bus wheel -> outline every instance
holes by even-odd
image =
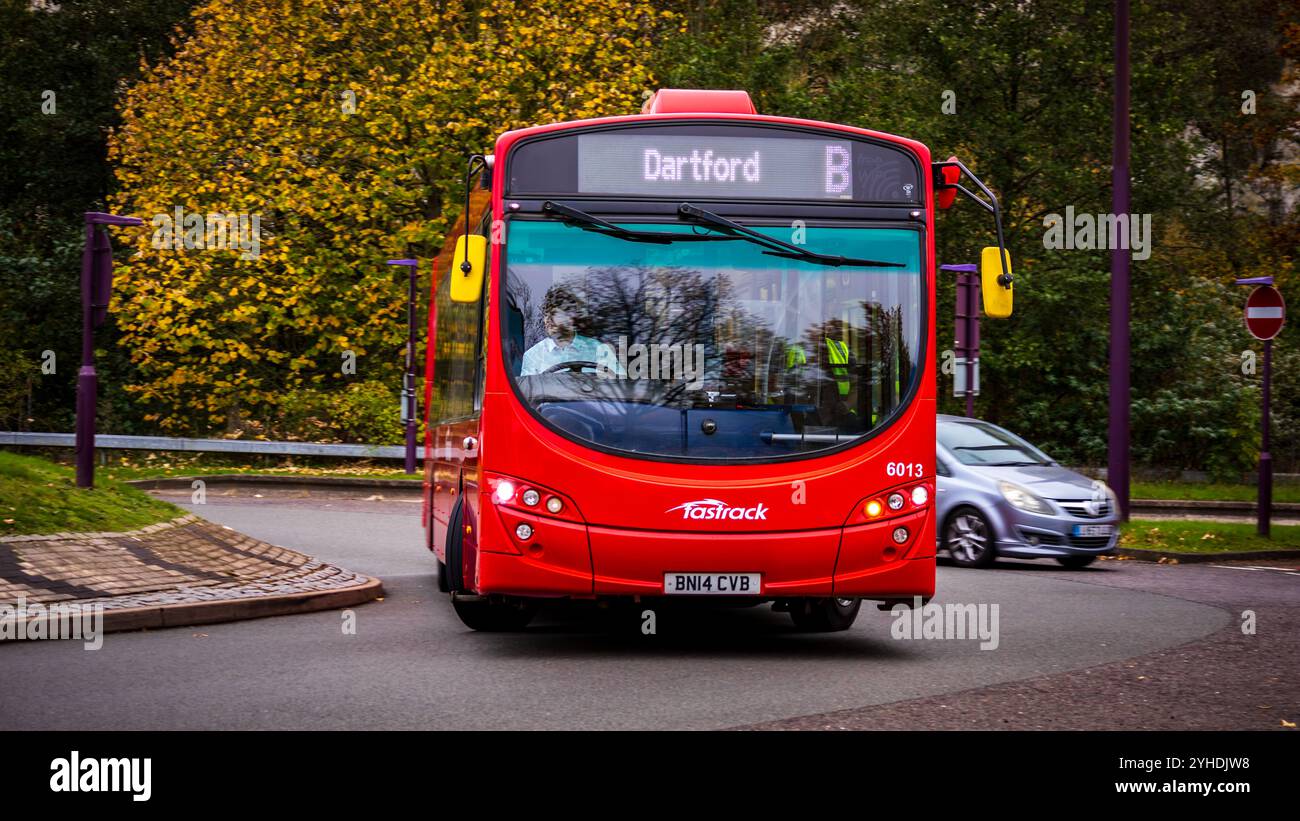
[[[790,603],[790,615],[798,629],[810,632],[835,632],[849,629],[857,618],[861,605],[861,600],[856,598],[797,599]]]
[[[457,597],[453,596],[453,604],[456,614],[466,626],[476,631],[491,632],[509,632],[522,630],[532,621],[537,609],[536,603],[527,599],[500,599]]]
[[[448,592],[459,592],[464,589],[463,578],[463,561],[461,548],[463,535],[462,528],[461,504],[459,502],[454,506],[449,518],[446,538],[445,553],[446,563],[439,565],[439,586],[442,590],[444,581]]]

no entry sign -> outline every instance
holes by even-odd
[[[1248,329],[1253,336],[1261,340],[1269,340],[1276,336],[1283,326],[1285,319],[1285,304],[1279,291],[1271,285],[1264,285],[1255,288],[1248,297],[1245,312],[1245,321]]]

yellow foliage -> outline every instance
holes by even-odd
[[[406,272],[383,264],[391,257],[432,257],[457,213],[465,156],[490,150],[500,132],[540,123],[635,112],[652,79],[643,61],[657,32],[670,31],[675,20],[644,0],[487,0],[481,2],[410,0],[376,3],[343,0],[210,0],[196,9],[174,56],[147,69],[125,96],[122,125],[111,137],[110,152],[121,187],[111,210],[145,218],[131,258],[120,266],[115,308],[122,340],[141,376],[129,388],[167,430],[199,434],[226,419],[272,418],[286,393],[315,383],[342,392],[353,377],[338,375],[345,340],[357,356],[357,374],[398,385],[405,337]],[[179,250],[151,248],[150,216],[171,213],[179,205],[187,212],[260,215],[260,255],[242,260],[240,250]]]

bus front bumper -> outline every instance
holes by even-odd
[[[758,573],[762,578],[761,599],[836,596],[888,600],[933,596],[935,581],[933,520],[929,510],[855,527],[761,533],[702,533],[634,530],[564,523],[554,528],[537,527],[536,542],[525,547],[511,543],[505,551],[483,550],[478,554],[476,593],[524,596],[585,598],[665,595],[665,574],[702,573]],[[901,528],[908,533],[901,543],[894,535]]]

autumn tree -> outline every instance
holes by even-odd
[[[389,433],[396,434],[396,398],[405,334],[405,275],[384,265],[386,258],[433,255],[456,212],[467,153],[489,152],[498,133],[524,125],[636,111],[652,81],[643,61],[655,32],[672,21],[643,0],[402,0],[380,3],[310,0],[212,0],[195,11],[189,37],[171,58],[151,67],[126,96],[122,126],[110,141],[121,189],[114,208],[146,218],[183,213],[258,216],[261,236],[256,248],[176,248],[163,219],[138,234],[129,264],[124,265],[115,309],[137,374],[130,388],[158,427],[167,431],[282,435],[279,411],[287,402],[300,411],[304,395],[356,399],[357,392],[392,396]]]

